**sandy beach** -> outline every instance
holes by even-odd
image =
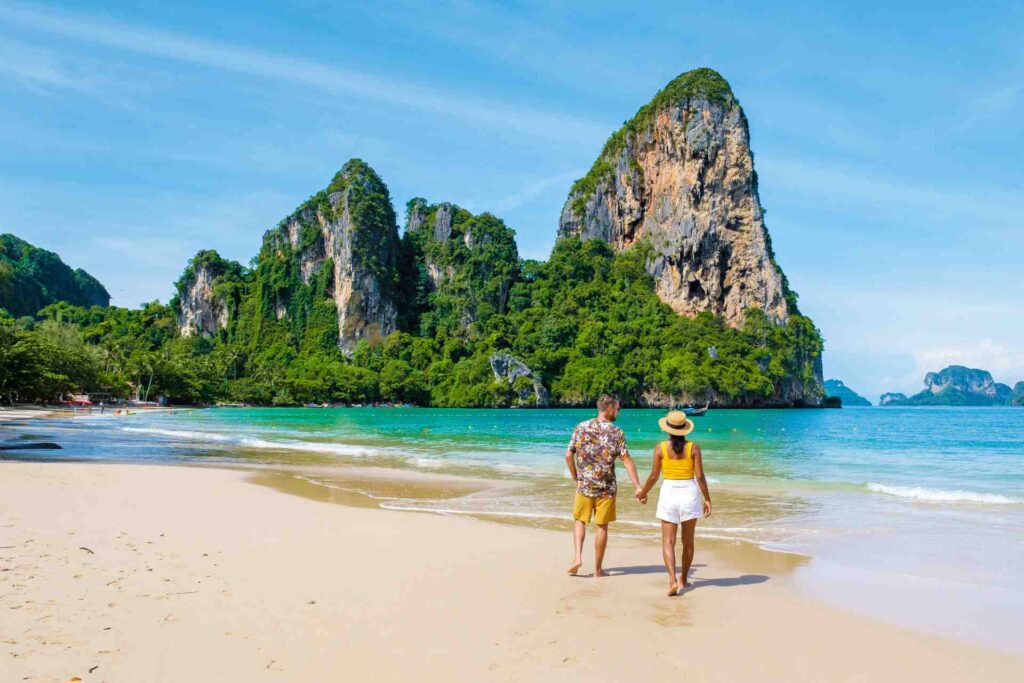
[[[607,560],[610,578],[568,577],[569,534],[469,519],[332,504],[283,493],[270,475],[198,467],[0,462],[0,670],[4,681],[309,681],[331,676],[380,680],[608,680],[625,678],[704,680],[1021,680],[1023,659],[910,631],[809,600],[787,585],[787,557],[740,545],[698,549],[693,589],[680,598],[666,599],[657,546],[613,537]]]

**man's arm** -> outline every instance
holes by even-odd
[[[571,477],[574,482],[578,482],[578,475],[574,459],[574,455],[576,448],[577,427],[573,432],[569,445],[566,450],[565,459]]]
[[[619,457],[622,461],[632,482],[635,487],[635,495],[639,497],[642,490],[635,464],[627,448],[625,438],[625,434],[621,432],[621,439]]]
[[[636,489],[636,494],[639,495],[642,490],[635,463],[628,451],[623,453],[620,457],[627,471],[629,477]]]

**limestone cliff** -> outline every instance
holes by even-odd
[[[924,380],[927,392],[936,395],[952,390],[1001,403],[1007,402],[1012,394],[1010,387],[1004,384],[994,382],[992,375],[984,370],[967,368],[963,366],[949,366],[938,372],[927,373]]]
[[[1014,385],[1013,392],[1010,400],[1010,404],[1016,406],[1024,406],[1024,381],[1020,381]]]
[[[824,387],[827,397],[838,397],[842,402],[842,406],[849,407],[853,406],[862,407],[867,407],[871,406],[870,401],[863,397],[847,386],[843,381],[836,379],[825,380]]]
[[[445,246],[452,237],[453,218],[461,218],[460,213],[468,213],[449,203],[445,202],[434,206],[428,205],[425,200],[418,198],[409,202],[406,230],[406,234],[418,236],[423,254],[422,258],[427,274],[431,289],[435,290],[446,279],[452,278],[455,273],[454,264],[442,264],[435,254],[431,253],[428,247],[432,245]]]
[[[620,251],[642,243],[647,251],[646,268],[654,280],[656,294],[676,312],[691,317],[706,311],[722,317],[730,327],[744,327],[748,309],[761,310],[774,324],[783,325],[799,312],[785,276],[775,260],[760,201],[747,120],[728,83],[715,71],[703,67],[676,77],[609,139],[590,171],[573,185],[561,214],[559,236],[603,239]],[[820,352],[797,353],[789,379],[777,386],[771,403],[817,406],[823,393]]]
[[[741,326],[746,308],[758,308],[777,321],[784,322],[793,310],[795,298],[789,295],[786,279],[774,258],[760,203],[746,117],[726,81],[712,69],[698,69],[678,76],[611,137],[589,173],[574,184],[561,215],[560,236],[600,237],[622,250],[644,239],[653,249],[647,268],[655,279],[658,296],[679,313],[691,316],[706,310],[722,316],[731,326]]]
[[[953,365],[945,368],[938,372],[928,372],[924,379],[925,389],[910,397],[899,395],[901,399],[881,403],[884,405],[927,406],[943,405],[948,406],[969,406],[1012,405],[1014,390],[1005,384],[995,382],[989,372],[982,370]]]
[[[496,381],[507,385],[515,397],[515,405],[543,407],[549,406],[549,393],[540,380],[525,363],[508,353],[503,352],[490,355],[489,362]]]
[[[214,336],[227,327],[237,310],[242,290],[245,273],[241,265],[236,262],[223,259],[215,250],[199,251],[190,261],[184,273],[175,285],[176,293],[170,304],[176,313],[180,334],[185,337],[197,333],[204,336]]]
[[[345,164],[326,189],[313,196],[265,236],[258,277],[276,318],[302,322],[308,318],[312,309],[325,297],[333,302],[337,319],[337,343],[343,352],[351,353],[360,339],[375,343],[396,329],[396,307],[393,296],[397,281],[399,239],[396,220],[387,187],[377,174],[364,161],[353,159]],[[297,296],[300,287],[314,287],[309,296]]]
[[[457,310],[460,320],[457,330],[448,330],[463,336],[481,315],[504,314],[506,310],[511,289],[518,277],[520,266],[514,231],[494,215],[486,212],[476,215],[452,203],[430,204],[422,198],[415,198],[407,204],[407,220],[403,244],[403,283],[407,305],[422,310]]]
[[[880,395],[879,406],[901,405],[907,400],[907,396],[905,394],[898,392],[887,392]]]

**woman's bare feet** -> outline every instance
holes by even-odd
[[[582,560],[574,560],[568,569],[568,573],[572,575],[576,575],[582,565]]]
[[[594,577],[597,578],[605,577],[606,573],[601,569],[596,569],[594,573]]]
[[[667,592],[667,596],[671,597],[676,595],[679,588],[678,583],[672,583],[669,588]]]

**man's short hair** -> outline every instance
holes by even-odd
[[[619,405],[620,403],[619,397],[615,394],[609,393],[605,393],[598,399],[597,404],[598,409],[602,411],[606,410],[614,405],[615,406]]]

